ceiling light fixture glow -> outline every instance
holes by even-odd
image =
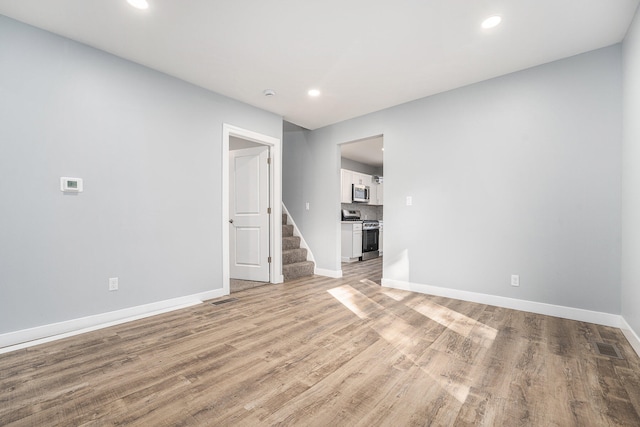
[[[135,8],[143,10],[148,8],[149,6],[147,0],[127,0],[128,3]]]
[[[500,24],[502,19],[500,16],[495,15],[488,18],[483,21],[481,25],[483,29],[488,29],[493,28]]]
[[[308,91],[308,95],[312,97],[316,97],[320,96],[321,92],[317,89],[312,89]]]

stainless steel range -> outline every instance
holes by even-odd
[[[362,258],[361,256],[362,261],[379,257],[379,228],[380,228],[378,220],[364,220],[362,228],[363,237]]]
[[[362,255],[360,258],[362,261],[375,258],[379,256],[379,230],[380,226],[378,220],[361,220],[361,212],[358,210],[349,210],[345,209],[341,212],[343,221],[353,221],[362,222]]]

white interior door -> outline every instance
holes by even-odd
[[[230,175],[230,201],[229,232],[230,254],[230,277],[237,279],[269,282],[269,271],[269,169],[268,158],[270,149],[266,146],[257,147],[230,151],[229,171]]]

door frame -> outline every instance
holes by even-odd
[[[271,208],[271,214],[269,220],[269,248],[272,261],[269,267],[269,283],[280,283],[284,281],[282,270],[282,239],[278,237],[282,236],[282,196],[281,191],[282,187],[281,140],[277,138],[240,128],[223,122],[222,155],[222,252],[223,294],[230,295],[229,218],[229,153],[230,137],[232,136],[251,141],[259,144],[268,146],[270,150],[271,162],[269,170],[269,201]]]

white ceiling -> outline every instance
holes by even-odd
[[[383,136],[378,136],[340,145],[341,147],[341,157],[347,158],[354,161],[361,163],[378,167],[383,166]]]
[[[288,121],[309,129],[313,129],[454,88],[617,43],[623,39],[640,0],[366,0],[149,0],[150,8],[144,11],[133,9],[123,0],[0,0],[0,13],[106,51],[282,116]],[[503,23],[493,30],[482,30],[479,23],[492,14],[502,15]],[[323,94],[317,98],[309,98],[306,91],[317,87]],[[270,97],[263,96],[264,89],[274,89],[277,95]]]

